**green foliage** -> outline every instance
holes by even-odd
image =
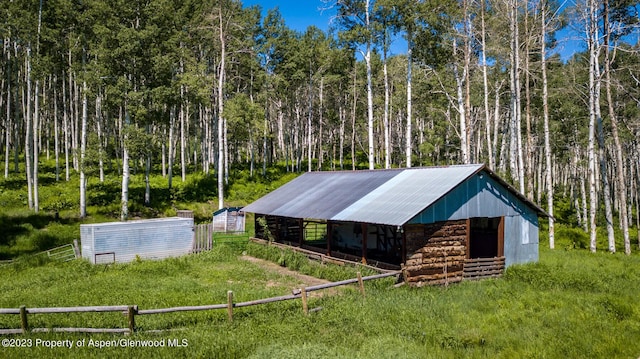
[[[589,236],[582,228],[569,227],[558,225],[554,235],[562,241],[558,243],[563,245],[567,248],[572,248],[585,249],[589,248],[590,243]]]
[[[16,211],[10,214],[3,214],[0,212],[0,245],[0,259],[9,259],[45,250],[65,244],[70,243],[75,239],[79,239],[79,229],[76,219],[65,217],[51,213],[35,214],[24,211]]]

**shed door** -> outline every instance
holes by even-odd
[[[478,258],[487,258],[500,257],[504,255],[504,217],[497,217],[491,218],[481,217],[479,218],[472,218],[468,220],[468,253],[467,257],[471,259]]]

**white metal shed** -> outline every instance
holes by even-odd
[[[82,257],[88,259],[92,264],[100,263],[129,262],[138,257],[144,259],[159,259],[184,255],[190,253],[193,246],[194,234],[194,223],[193,218],[184,218],[173,217],[169,218],[89,224],[80,225]]]

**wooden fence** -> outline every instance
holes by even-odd
[[[141,310],[136,305],[102,306],[68,307],[34,308],[27,308],[23,306],[16,308],[0,309],[0,315],[16,315],[20,316],[21,327],[17,329],[0,329],[0,334],[25,334],[31,332],[71,332],[94,333],[133,333],[136,329],[136,316],[191,311],[196,311],[226,309],[228,320],[232,322],[234,308],[239,308],[301,298],[303,313],[308,314],[307,294],[314,291],[351,284],[358,283],[360,292],[365,296],[364,281],[373,280],[398,275],[402,272],[397,271],[362,277],[359,271],[357,278],[313,286],[294,289],[291,294],[280,296],[244,302],[233,303],[233,291],[227,291],[227,303],[210,305],[177,307]],[[126,315],[128,326],[124,328],[30,328],[28,321],[29,314],[80,313],[88,312],[120,312]]]
[[[333,251],[331,256],[318,252],[318,248],[303,245],[302,247],[273,241],[271,242],[255,237],[250,237],[249,240],[256,243],[265,245],[274,246],[279,248],[286,249],[305,255],[307,258],[325,263],[330,263],[339,265],[343,265],[347,264],[351,265],[355,264],[362,267],[368,268],[381,273],[392,272],[398,272],[400,268],[399,266],[393,266],[388,264],[375,261],[369,261],[366,265],[361,262],[362,257],[351,256]]]
[[[201,224],[195,225],[194,232],[194,242],[193,246],[192,253],[198,253],[204,251],[211,250],[213,247],[213,224],[209,223]]]

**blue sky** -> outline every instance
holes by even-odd
[[[278,8],[287,26],[292,29],[302,32],[306,30],[308,26],[314,25],[324,31],[329,29],[331,19],[335,15],[335,11],[331,9],[322,10],[328,6],[321,0],[300,0],[296,1],[260,0],[242,0],[243,5],[246,7],[254,5],[259,5],[265,14],[268,9]],[[557,35],[560,42],[556,51],[561,53],[562,60],[567,60],[575,51],[583,51],[584,47],[580,42],[580,36],[570,29],[563,29]],[[391,54],[401,54],[406,53],[406,42],[400,38],[394,41],[391,50]],[[564,3],[572,3],[575,1],[569,0]]]
[[[325,5],[322,1],[318,0],[278,1],[274,0],[242,0],[243,5],[246,7],[257,5],[261,6],[264,14],[268,9],[278,8],[288,27],[297,31],[304,32],[310,24],[316,26],[324,31],[328,30],[330,20],[333,15],[335,15],[335,11],[320,11]]]

